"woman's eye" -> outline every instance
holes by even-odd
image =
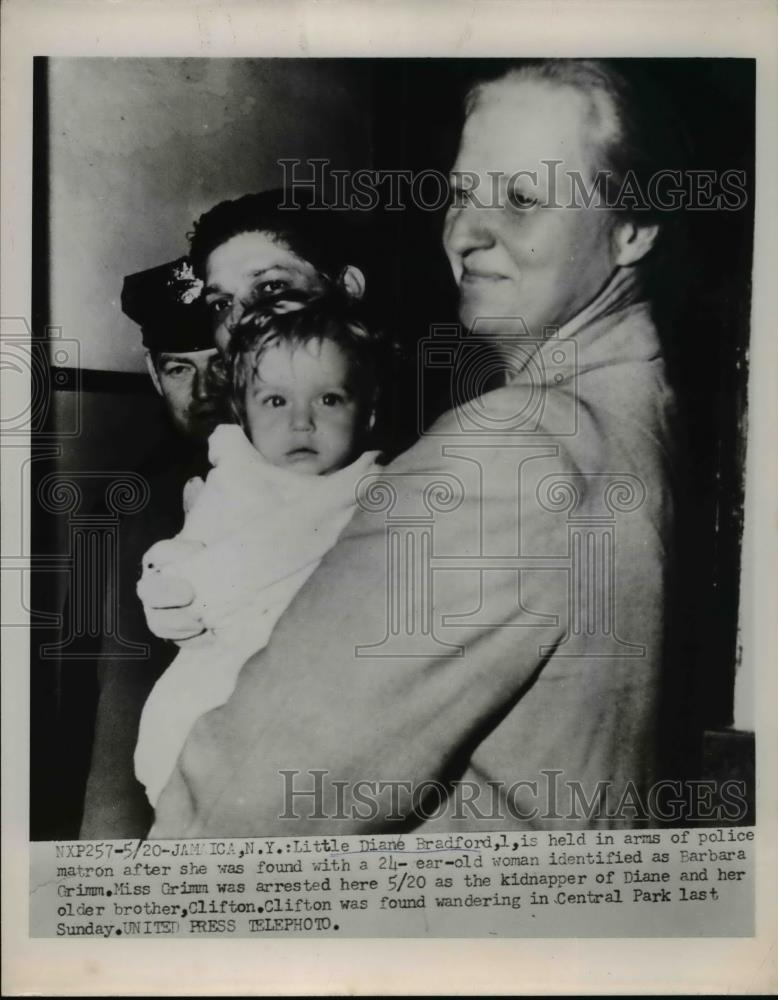
[[[210,313],[215,316],[220,314],[226,310],[229,306],[229,303],[227,299],[216,299],[207,303],[207,306]]]
[[[261,283],[258,287],[261,294],[268,294],[287,289],[289,287],[289,283],[282,279],[272,279]]]
[[[518,209],[526,210],[535,207],[538,203],[538,199],[515,188],[511,188],[508,192],[508,200],[511,206]]]

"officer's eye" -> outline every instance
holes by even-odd
[[[165,375],[173,377],[181,377],[188,374],[191,370],[189,366],[177,364],[172,364],[174,365],[167,366],[164,370]]]

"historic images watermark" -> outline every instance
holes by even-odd
[[[326,158],[279,158],[286,195],[280,207],[287,210],[301,209],[300,196],[310,197],[308,208],[326,210],[372,211],[382,205],[387,211],[404,211],[410,207],[431,212],[448,207],[456,209],[469,205],[481,209],[501,209],[506,203],[518,211],[530,211],[536,208],[598,208],[616,211],[667,213],[683,210],[700,211],[739,211],[747,205],[747,175],[745,169],[663,168],[641,178],[631,169],[620,176],[605,168],[596,170],[587,177],[577,170],[563,169],[563,160],[543,158],[540,170],[519,170],[509,174],[499,171],[488,171],[483,176],[472,171],[454,171],[448,175],[436,169],[412,170],[334,169]]]
[[[56,465],[68,444],[82,434],[80,342],[63,336],[61,327],[46,328],[47,340],[33,338],[28,321],[20,316],[2,318],[0,365],[8,381],[8,399],[20,400],[17,407],[7,410],[0,425],[0,436],[6,461],[14,468],[6,473],[21,485],[22,501],[18,508],[19,522],[7,535],[15,540],[17,551],[3,553],[3,581],[16,595],[19,619],[3,618],[2,627],[40,627],[58,631],[58,640],[41,644],[37,652],[42,660],[82,661],[86,657],[146,660],[149,645],[129,642],[119,634],[119,604],[129,596],[120,592],[119,526],[122,518],[139,515],[150,501],[150,486],[143,476],[130,470],[57,472]],[[30,574],[58,574],[66,580],[68,600],[57,613],[36,607],[29,594]],[[32,550],[32,521],[38,513],[61,521],[65,551]],[[71,392],[76,405],[55,411],[55,392],[65,390]],[[95,653],[92,647],[96,637],[108,638],[116,645],[110,654]]]
[[[598,655],[643,656],[643,647],[618,634],[615,560],[619,516],[637,510],[645,499],[645,485],[629,471],[547,477],[527,488],[523,478],[535,459],[558,451],[558,441],[578,433],[578,412],[574,393],[557,393],[564,406],[547,407],[548,391],[574,383],[578,371],[575,338],[560,338],[556,326],[533,338],[521,317],[503,317],[499,336],[492,331],[493,317],[475,320],[470,331],[451,325],[434,326],[418,344],[419,372],[416,396],[418,433],[435,437],[440,431],[423,426],[426,376],[432,372],[449,377],[459,459],[479,475],[371,473],[358,484],[357,502],[364,510],[384,515],[386,524],[386,613],[383,633],[355,643],[356,657],[461,656],[461,645],[446,638],[445,629],[463,624],[454,616],[434,622],[435,586],[437,573],[514,573],[520,600],[523,572],[529,568],[563,571],[569,582],[568,633],[557,655],[591,655],[593,629],[601,635]],[[119,522],[142,513],[149,501],[149,485],[140,474],[128,471],[51,473],[19,479],[36,487],[24,509],[36,509],[62,519],[68,549],[56,554],[22,552],[5,563],[4,570],[17,572],[21,594],[24,577],[32,570],[65,574],[69,598],[59,617],[26,606],[33,622],[60,628],[60,639],[41,646],[41,658],[79,660],[95,636],[112,637],[111,658],[146,659],[149,647],[128,642],[119,633],[118,604],[135,596],[120,593]],[[482,455],[497,442],[515,461],[516,511],[529,501],[550,514],[565,514],[568,540],[565,553],[492,553],[482,533],[477,546],[438,557],[435,545],[436,528],[465,502],[483,508],[488,502],[493,471]],[[75,426],[47,431],[54,388],[78,369],[78,343],[52,330],[49,347],[55,366],[49,366],[45,345],[33,340],[21,320],[17,337],[4,337],[3,366],[30,380],[31,394],[26,410],[8,417],[3,426],[4,445],[25,444],[33,432],[33,453],[24,463],[57,458],[67,437],[80,435],[80,407],[75,406]],[[509,408],[498,413],[484,408],[481,399],[497,369],[503,370],[507,359],[508,369],[523,376]],[[556,609],[524,609],[517,628],[557,623]],[[467,615],[466,627],[498,626],[486,604],[477,616]],[[98,492],[104,500],[98,511],[83,498]],[[439,445],[450,453],[452,435],[442,434]],[[586,650],[578,651],[579,640],[585,636]]]
[[[660,780],[641,790],[632,780],[618,785],[604,779],[586,787],[580,780],[565,779],[563,769],[542,769],[535,779],[518,778],[511,782],[491,780],[482,783],[462,779],[444,783],[429,778],[421,781],[360,779],[354,781],[330,778],[327,769],[311,769],[304,773],[296,769],[280,770],[284,807],[279,820],[347,821],[370,822],[378,818],[387,823],[427,822],[444,816],[451,821],[483,822],[564,823],[655,824],[736,823],[744,817],[748,808],[745,782],[738,780]]]

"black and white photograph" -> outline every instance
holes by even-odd
[[[3,544],[4,589],[17,604],[3,631],[28,637],[29,729],[30,938],[247,937],[754,938],[757,836],[761,691],[750,567],[755,471],[775,459],[754,451],[755,269],[760,265],[758,58],[743,46],[715,53],[541,50],[521,42],[522,4],[510,5],[513,40],[493,54],[277,53],[121,54],[37,50],[30,60],[29,311],[3,313],[3,377],[30,385],[27,405],[3,416],[3,458],[21,483],[22,508]]]
[[[753,823],[753,744],[747,703],[735,729],[738,603],[753,222],[754,61],[734,59],[538,60],[42,59],[35,64],[36,139],[48,164],[36,189],[35,301],[48,341],[55,388],[43,434],[48,446],[60,427],[78,431],[33,465],[33,556],[59,560],[33,576],[34,608],[62,618],[62,635],[43,622],[32,632],[32,836],[41,839],[355,834],[427,829],[524,829]]]

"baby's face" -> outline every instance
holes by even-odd
[[[352,457],[359,431],[361,406],[348,387],[350,370],[349,359],[338,345],[328,340],[301,345],[275,344],[266,349],[260,360],[257,372],[247,382],[245,404],[246,431],[255,448],[272,464],[310,475],[322,475],[344,467]]]

